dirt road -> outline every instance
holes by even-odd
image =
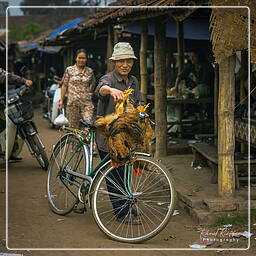
[[[84,214],[72,213],[65,217],[57,215],[51,212],[48,205],[46,195],[46,181],[47,173],[40,168],[35,159],[33,159],[25,146],[21,155],[23,159],[21,162],[9,164],[8,172],[6,172],[2,162],[1,164],[0,175],[0,211],[1,216],[0,223],[0,252],[16,253],[28,256],[33,255],[73,255],[77,256],[82,255],[104,255],[108,256],[121,255],[132,255],[136,256],[147,255],[228,255],[254,255],[247,251],[224,251],[222,252],[212,251],[203,252],[190,250],[188,246],[200,238],[200,232],[195,228],[199,227],[183,212],[173,217],[168,225],[159,235],[143,244],[133,245],[119,243],[111,240],[102,234],[95,224],[90,209]],[[58,140],[60,135],[58,131],[49,129],[47,120],[41,118],[42,114],[40,110],[35,110],[35,121],[39,129],[39,133],[42,140],[46,147],[48,156],[50,156],[52,145]],[[6,203],[5,199],[8,191],[7,225],[8,223],[7,236],[5,226],[6,221],[5,216]],[[12,250],[5,249],[5,241]],[[65,248],[68,248],[72,250],[63,251]],[[7,174],[7,181],[8,187],[5,183]],[[175,249],[175,251],[169,251],[169,249]],[[90,249],[96,249],[99,251],[94,251]],[[180,248],[180,251],[174,248]]]

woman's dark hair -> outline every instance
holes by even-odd
[[[76,58],[78,54],[82,52],[86,54],[84,55],[87,55],[87,53],[85,49],[78,49],[75,54],[75,58]]]

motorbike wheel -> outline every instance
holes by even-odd
[[[38,138],[37,134],[30,136],[27,137],[27,141],[29,144],[31,148],[34,153],[33,152],[34,157],[35,157],[42,168],[42,169],[47,170],[49,162],[48,163],[48,158],[45,151]]]

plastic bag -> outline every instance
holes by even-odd
[[[60,126],[67,125],[69,122],[67,118],[66,118],[64,114],[64,110],[62,110],[62,113],[58,115],[54,121],[54,125]]]

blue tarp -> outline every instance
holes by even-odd
[[[35,50],[41,52],[49,53],[50,54],[54,54],[58,52],[59,51],[55,50],[57,51],[53,50],[44,49],[39,47],[39,44],[29,44],[19,47],[23,49],[28,49],[27,51],[34,49]]]
[[[206,40],[210,40],[210,34],[208,22],[206,19],[188,19],[184,20],[184,39]],[[177,38],[177,28],[176,21],[172,20],[173,21],[168,21],[166,27],[166,37],[171,38]],[[125,28],[124,31],[136,34],[140,34],[140,25],[141,24],[137,23],[132,25]],[[155,24],[153,20],[152,20],[148,22],[148,35],[154,35],[155,29]]]
[[[57,35],[66,30],[72,28],[74,28],[78,27],[78,23],[79,23],[85,19],[83,18],[77,18],[73,20],[66,23],[62,25],[51,33],[51,35],[46,39],[53,39],[57,37]]]
[[[29,44],[25,45],[19,47],[25,49],[28,48],[36,48],[40,45],[36,44]]]
[[[49,50],[41,48],[38,48],[37,51],[46,53],[53,54],[57,53],[57,51]]]

